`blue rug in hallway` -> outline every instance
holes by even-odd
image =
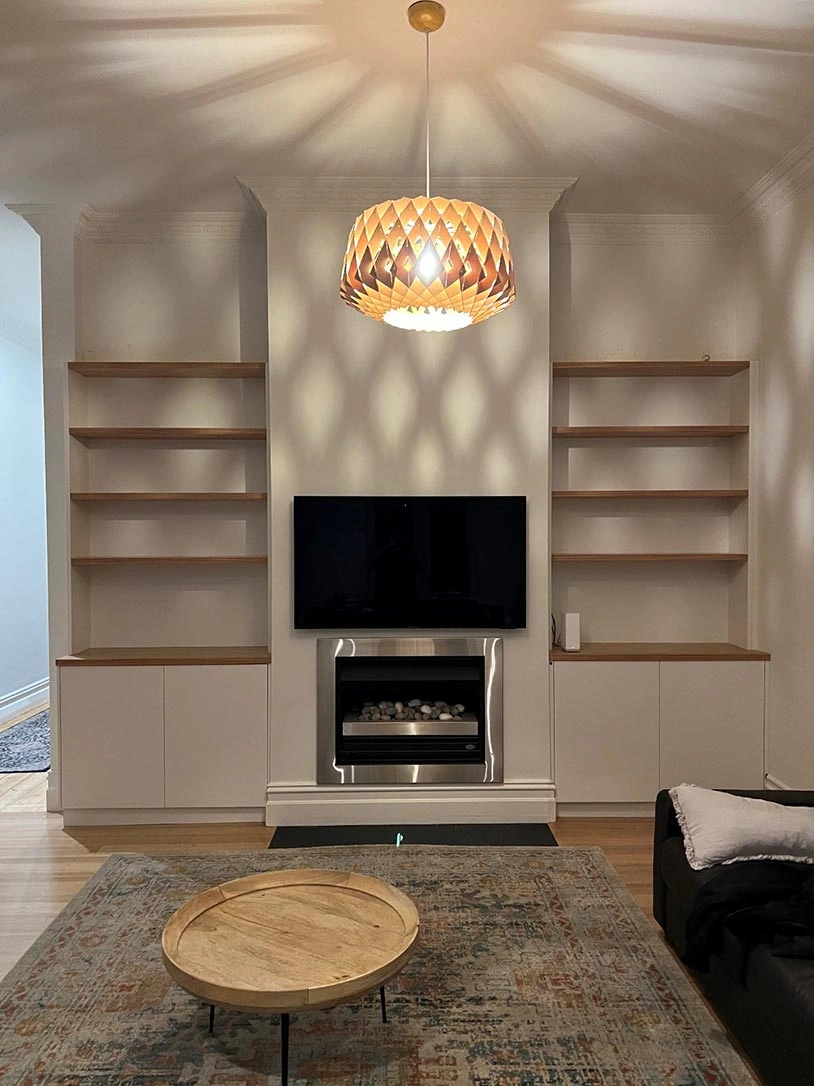
[[[44,771],[50,769],[50,735],[49,712],[46,710],[13,726],[0,734],[0,773],[23,773]]]

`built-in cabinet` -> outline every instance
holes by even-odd
[[[268,773],[267,736],[267,699],[268,667],[264,665],[173,666],[64,666],[60,668],[61,751],[63,770],[63,804],[66,810],[196,808],[260,808],[264,804]]]
[[[764,776],[764,711],[765,663],[760,660],[726,662],[621,661],[573,661],[552,663],[554,718],[554,765],[558,803],[652,803],[657,790],[685,782],[716,788],[762,788]]]
[[[588,803],[651,801],[655,793],[653,784],[659,777],[659,739],[658,716],[659,684],[659,663],[634,663],[595,663],[554,665],[555,743],[555,780],[558,801]]]
[[[706,787],[762,788],[764,776],[764,710],[765,664],[733,661],[724,663],[693,663],[665,662],[659,663],[660,787],[669,787],[686,782]]]

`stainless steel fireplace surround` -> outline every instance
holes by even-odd
[[[386,638],[318,638],[317,643],[317,783],[335,785],[388,785],[503,783],[503,639],[498,637]],[[445,657],[451,667],[477,666],[479,695],[460,721],[380,721],[362,726],[343,719],[341,673],[353,667],[364,677],[364,660],[382,669],[382,674],[405,672],[407,661],[416,660],[418,674],[433,675],[433,666],[442,676]],[[362,760],[354,762],[353,748],[362,733],[371,743]],[[421,759],[409,764],[409,743],[417,743],[422,752]],[[444,678],[412,679],[413,684],[440,687]],[[390,740],[397,752],[390,761],[386,749]],[[374,687],[380,689],[382,680],[370,680]],[[434,761],[433,748],[440,752]],[[385,751],[378,760],[377,750]]]

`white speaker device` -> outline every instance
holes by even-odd
[[[564,611],[561,615],[561,647],[564,651],[571,652],[579,652],[581,647],[580,634],[580,613],[565,613]]]

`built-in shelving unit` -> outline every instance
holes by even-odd
[[[579,652],[568,652],[558,647],[550,649],[551,662],[620,662],[624,661],[637,662],[667,661],[682,662],[764,661],[770,658],[769,654],[758,650],[748,649],[729,643],[632,643],[610,642],[608,643],[583,643]]]
[[[255,378],[264,379],[266,368],[265,363],[259,362],[246,363],[242,362],[214,362],[210,361],[168,362],[149,361],[145,362],[101,362],[75,361],[68,364],[69,371],[85,377],[108,378],[135,378],[142,379],[202,377],[216,379],[231,378],[238,379]]]
[[[60,662],[79,666],[121,663],[268,663],[267,648],[245,648],[267,641],[267,429],[266,364],[257,362],[203,361],[77,361],[68,363],[71,460],[72,655]]]
[[[552,611],[578,611],[582,618],[583,651],[575,654],[552,650],[551,660],[765,659],[750,643],[753,584],[748,558],[754,536],[750,432],[753,419],[756,368],[748,361],[632,361],[561,361],[553,363],[551,482],[552,489],[551,592]]]
[[[175,665],[204,666],[243,664],[268,664],[271,658],[267,646],[202,646],[198,647],[132,647],[90,648],[74,654],[61,657],[56,661],[59,666],[86,667],[101,666],[171,666]]]

